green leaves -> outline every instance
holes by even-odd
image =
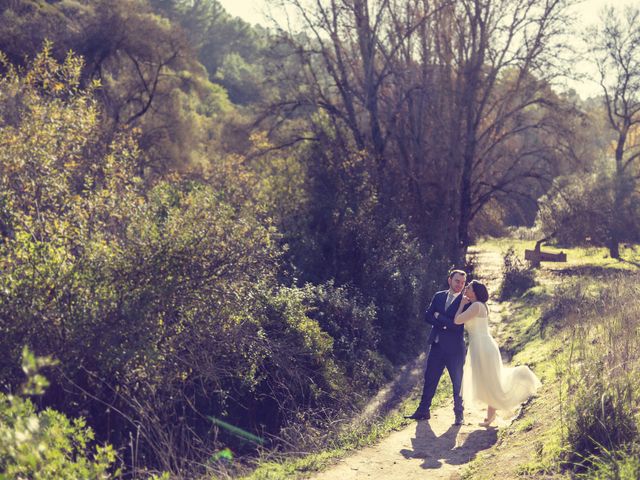
[[[59,412],[49,409],[37,413],[31,401],[19,396],[0,394],[0,479],[29,478],[36,480],[52,480],[62,478],[107,478],[107,471],[116,459],[115,451],[110,445],[98,446],[92,449],[88,445],[93,444],[94,436],[93,432],[82,418],[71,420]],[[22,366],[27,378],[21,389],[23,395],[41,395],[49,382],[38,373],[41,368],[57,364],[49,358],[37,357],[28,348],[24,346]]]
[[[59,363],[49,357],[37,357],[31,352],[27,346],[24,346],[22,353],[22,370],[27,376],[27,381],[23,384],[22,391],[22,395],[42,395],[49,384],[48,380],[44,376],[39,374],[40,369],[45,367],[57,365]]]

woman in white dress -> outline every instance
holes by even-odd
[[[487,427],[495,420],[496,410],[512,410],[533,395],[541,384],[533,372],[526,366],[509,367],[503,366],[498,346],[489,331],[488,310],[486,303],[489,297],[486,286],[474,279],[466,288],[454,320],[455,324],[464,324],[469,336],[469,346],[463,373],[463,394],[465,400],[478,401],[487,405],[487,417],[481,425]]]

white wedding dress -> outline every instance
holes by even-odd
[[[474,302],[462,315],[465,321],[464,325],[469,337],[469,346],[464,367],[462,396],[467,404],[480,403],[490,406],[498,410],[513,410],[535,393],[540,384],[539,380],[527,366],[508,367],[503,365],[498,346],[490,334],[487,309],[484,303]]]

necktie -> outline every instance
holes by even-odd
[[[449,292],[448,292],[446,301],[445,302],[445,310],[449,308],[455,297]],[[436,334],[434,338],[434,342],[432,343],[439,343],[439,334],[436,333]]]
[[[445,310],[449,308],[455,297],[450,293],[448,293],[447,298],[445,304]]]

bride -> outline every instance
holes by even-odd
[[[498,346],[489,332],[487,301],[489,297],[486,286],[474,279],[466,288],[454,320],[454,324],[464,324],[469,336],[469,347],[465,363],[463,377],[463,396],[467,399],[479,401],[487,405],[487,417],[481,425],[487,427],[495,420],[496,410],[512,410],[536,392],[541,383],[533,372],[526,366],[509,367],[503,366]]]

